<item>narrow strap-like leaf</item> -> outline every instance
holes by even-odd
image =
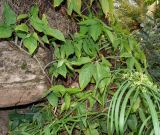
[[[125,119],[125,112],[128,101],[129,98],[132,93],[135,89],[137,87],[132,87],[127,93],[122,104],[120,114],[119,124],[120,132],[121,135],[124,135],[124,131]]]
[[[148,104],[150,111],[152,119],[154,129],[155,135],[160,135],[160,130],[158,117],[157,113],[155,109],[155,107],[150,97],[150,96],[147,95],[147,93],[143,93],[146,100]]]

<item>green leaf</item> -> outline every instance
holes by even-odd
[[[24,19],[26,19],[28,16],[28,14],[20,14],[19,16],[18,14],[17,21]]]
[[[47,98],[49,102],[53,107],[57,107],[58,105],[58,98],[52,91],[47,97]]]
[[[81,90],[80,88],[66,88],[66,92],[69,94],[76,94],[82,91]]]
[[[71,100],[71,99],[70,95],[66,93],[64,97],[65,106],[65,110],[68,110],[70,106]]]
[[[48,126],[44,128],[44,132],[45,134],[43,135],[51,135],[49,126]]]
[[[80,34],[85,35],[89,30],[88,26],[84,25],[80,25]],[[81,23],[81,22],[80,21],[80,23]]]
[[[135,87],[131,87],[133,88],[130,88],[125,97],[122,103],[120,114],[119,119],[119,124],[120,134],[124,134],[124,131],[125,121],[126,123],[125,118],[126,112],[126,108],[129,98],[131,95],[134,90],[135,92]]]
[[[91,80],[92,75],[94,72],[94,66],[92,64],[88,64],[84,66],[83,66],[80,71],[79,74],[79,78],[80,88],[83,90],[88,84]]]
[[[42,41],[45,43],[49,44],[49,41],[47,36],[45,34],[42,38]]]
[[[36,5],[32,7],[30,11],[31,16],[38,17],[39,9],[37,5]]]
[[[105,31],[106,35],[111,42],[113,45],[114,43],[115,38],[113,34],[110,30],[109,30],[105,28],[104,29],[104,33]]]
[[[54,0],[54,7],[58,7],[63,1],[64,0]]]
[[[97,129],[90,128],[92,129],[87,129],[87,132],[86,130],[85,135],[99,135],[99,133]]]
[[[124,53],[120,53],[120,57],[123,57],[121,58],[126,57],[124,58],[132,57],[132,54],[127,52],[122,52]]]
[[[137,71],[142,72],[143,72],[142,69],[141,65],[136,58],[135,60],[134,58],[134,63],[137,70]]]
[[[0,38],[8,38],[12,36],[12,33],[13,31],[11,27],[6,25],[0,25]]]
[[[58,46],[54,46],[54,54],[55,58],[60,58],[60,48],[59,50]]]
[[[75,61],[72,61],[71,64],[74,65],[79,66],[84,64],[92,62],[90,61],[92,60],[88,57],[81,57]]]
[[[73,4],[73,10],[79,14],[80,16],[81,12],[81,0],[72,0]]]
[[[107,67],[111,67],[112,65],[106,58],[102,57],[102,64]]]
[[[81,52],[82,48],[82,45],[83,41],[82,40],[78,40],[78,42],[76,43],[74,43],[75,54],[79,59],[81,56],[82,50]]]
[[[73,5],[73,0],[67,0],[67,11],[68,15],[71,15],[74,8]]]
[[[140,108],[138,109],[139,113],[139,116],[142,122],[144,122],[146,119],[145,112],[143,111],[146,111],[142,108]]]
[[[16,26],[15,29],[17,31],[29,32],[28,31],[28,26],[24,23],[21,24]]]
[[[101,26],[98,24],[94,24],[96,25],[91,25],[90,27],[90,31],[89,32],[91,33],[89,33],[93,39],[94,41],[98,41],[97,40],[101,34],[102,32]]]
[[[66,65],[64,63],[63,65],[57,68],[57,72],[65,78],[66,78],[67,70]]]
[[[97,44],[91,39],[86,39],[85,41],[84,39],[83,45],[83,49],[86,54],[92,57],[95,57],[96,56],[99,49],[98,46],[99,48],[98,44]]]
[[[23,41],[24,46],[28,49],[30,55],[32,55],[35,51],[36,50],[38,45],[37,46],[37,41],[31,34],[28,38],[27,36]]]
[[[45,45],[43,43],[36,32],[32,33],[32,36],[39,42],[43,45]]]
[[[71,42],[67,42],[66,45],[65,49],[66,53],[65,51],[66,55],[66,57],[68,57],[73,54],[74,54],[74,47],[72,43]]]
[[[42,16],[42,22],[46,25],[48,25],[48,22],[47,17],[44,13]]]
[[[58,30],[56,29],[51,28],[47,26],[46,25],[45,29],[43,25],[44,31],[45,34],[53,37],[59,40],[64,41],[65,41],[64,35]]]
[[[147,101],[150,112],[151,118],[152,116],[152,121],[154,129],[154,131],[155,135],[160,135],[160,125],[158,117],[157,112],[155,108],[155,106],[151,99],[149,95],[146,94],[148,93],[143,92],[145,93],[143,93],[146,100]]]
[[[96,66],[96,70],[95,68],[93,76],[95,80],[97,85],[98,85],[98,89],[99,87],[102,91],[103,93],[104,88],[109,85],[110,81],[110,68],[107,66],[103,66],[105,65],[99,64],[97,61]]]
[[[137,99],[133,105],[132,108],[132,112],[137,112],[138,108],[139,109],[141,101],[140,98],[137,98]]]
[[[136,116],[137,115],[133,115],[129,116],[129,117],[127,121],[127,123],[130,129],[134,132],[138,131],[137,130],[137,126],[138,122]]]
[[[80,22],[79,24],[82,25],[87,25],[87,26],[91,25],[95,25],[99,22],[97,20],[93,19],[87,19],[85,20]]]
[[[32,27],[33,25],[33,28],[39,32],[43,32],[45,28],[44,29],[44,25],[45,25],[43,21],[38,18],[38,16],[32,16],[31,18],[30,16],[30,20]]]
[[[62,96],[66,93],[66,88],[64,86],[60,85],[55,85],[51,87],[50,90],[51,91],[55,92],[59,92],[63,95]]]
[[[16,23],[16,14],[15,13],[7,3],[5,3],[4,6],[3,16],[4,18],[4,23],[8,25],[11,25]]]
[[[22,31],[16,31],[16,36],[23,39],[27,36],[27,33]]]
[[[130,70],[134,70],[133,69],[135,63],[133,62],[135,62],[135,58],[133,57],[131,57],[126,60],[127,66]]]
[[[112,16],[113,12],[113,8],[114,10],[113,4],[113,0],[99,0],[103,11],[106,17],[108,17],[110,13]]]

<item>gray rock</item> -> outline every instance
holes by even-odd
[[[28,55],[9,43],[10,42],[0,42],[0,108],[8,107],[27,104],[37,101],[42,98],[43,94],[48,88],[48,82],[45,76],[40,67],[40,65],[43,67],[49,62],[49,51],[45,49],[39,48],[36,55],[38,59],[41,64],[39,64],[38,63],[35,59]]]

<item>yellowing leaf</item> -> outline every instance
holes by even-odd
[[[101,4],[102,9],[106,17],[110,16],[109,15],[109,14],[113,14],[113,8],[114,10],[113,4],[113,0],[99,0]]]
[[[73,0],[67,0],[67,11],[69,15],[71,15],[73,10]]]
[[[78,13],[79,14],[81,14],[81,0],[72,0],[73,4],[73,7],[74,11]]]

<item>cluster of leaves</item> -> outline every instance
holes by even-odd
[[[48,94],[47,98],[49,102],[49,105],[44,107],[44,108],[33,115],[32,123],[29,125],[30,121],[21,122],[21,124],[12,130],[16,134],[20,133],[23,134],[39,134],[50,135],[63,133],[68,134],[75,134],[98,135],[101,133],[108,134],[107,128],[107,112],[109,100],[108,102],[107,98],[109,93],[113,93],[111,86],[113,82],[114,74],[114,70],[122,68],[132,71],[136,70],[141,72],[146,65],[145,57],[138,44],[133,37],[126,33],[123,33],[120,25],[116,24],[112,28],[108,26],[98,19],[94,17],[87,17],[80,22],[80,29],[79,33],[75,33],[71,39],[67,39],[62,45],[57,45],[54,41],[52,44],[54,51],[54,60],[49,71],[52,77],[57,78],[63,78],[62,80],[66,78],[71,78],[76,85],[71,84],[67,85],[63,84],[54,84],[50,89],[47,94]],[[14,125],[16,121],[11,121],[14,122],[10,125]],[[48,113],[51,114],[48,117]],[[95,123],[92,123],[94,119]]]
[[[114,95],[111,102],[108,113],[108,118],[107,123],[108,123],[107,127],[109,135],[114,135],[112,134],[116,133],[116,135],[122,135],[126,134],[126,133],[131,135],[135,134],[142,135],[153,134],[158,135],[160,134],[159,111],[159,107],[160,99],[159,90],[155,84],[150,81],[146,75],[136,72],[135,73],[130,75],[127,74],[123,77],[127,80],[123,82]]]
[[[147,5],[146,5],[144,0],[137,0],[136,2],[132,2],[128,0],[120,0],[122,1],[118,1],[119,5],[120,6],[116,9],[115,10],[116,16],[118,16],[118,17],[123,25],[125,27],[131,30],[132,31],[140,28],[140,24],[144,21],[147,7]]]
[[[29,14],[22,14],[17,17],[7,4],[5,6],[3,15],[4,21],[0,26],[0,38],[4,38],[11,39],[15,37],[21,40],[24,46],[32,56],[40,44],[43,45],[47,44],[52,45],[54,52],[54,59],[48,66],[50,65],[49,74],[54,78],[62,81],[54,83],[46,94],[49,103],[35,109],[31,109],[31,112],[21,115],[12,115],[10,123],[11,134],[30,135],[38,135],[77,134],[93,135],[106,134],[111,134],[124,135],[125,133],[130,134],[152,134],[159,135],[160,128],[159,127],[159,89],[149,80],[147,76],[142,73],[146,67],[146,59],[144,54],[139,45],[133,37],[127,31],[123,30],[120,24],[116,23],[111,27],[108,26],[100,20],[93,16],[83,18],[79,23],[80,27],[79,32],[74,34],[70,39],[65,39],[62,33],[59,31],[50,27],[49,27],[46,15],[43,15],[41,20],[38,15],[38,7],[34,6],[31,10]],[[70,14],[74,11],[80,14],[81,5],[81,1],[68,0],[68,9]],[[107,15],[109,11],[108,3],[113,1],[100,0],[105,15]],[[59,6],[64,0],[54,0],[55,6]],[[63,80],[73,80],[68,84],[64,83]],[[60,45],[56,44],[55,40],[58,40],[62,41]],[[124,78],[122,73],[127,73]],[[129,73],[139,71],[132,74]]]
[[[43,14],[42,18],[41,20],[38,16],[39,10],[37,6],[32,7],[29,14],[21,14],[18,16],[16,16],[15,12],[12,10],[8,4],[4,4],[3,18],[4,18],[0,25],[0,37],[1,39],[5,39],[12,38],[13,35],[17,38],[22,41],[23,44],[26,49],[28,49],[30,55],[31,54],[32,55],[36,50],[37,49],[39,44],[44,45],[44,44],[48,44],[56,40],[65,41],[65,39],[63,35],[59,30],[49,27],[47,19],[47,17]]]
[[[67,2],[67,11],[69,15],[71,15],[73,11],[74,11],[80,15],[81,15],[81,13],[82,3],[86,1],[84,0],[53,0],[54,6],[55,7],[59,7],[62,3],[63,2]],[[106,17],[110,15],[111,16],[113,16],[113,2],[115,1],[111,0],[99,0],[99,2]],[[94,1],[95,0],[89,0],[90,6],[91,6]]]

